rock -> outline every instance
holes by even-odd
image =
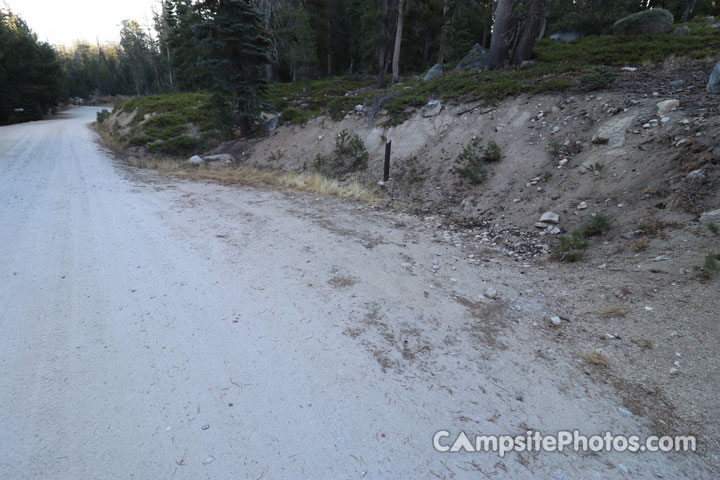
[[[206,161],[223,163],[225,164],[234,163],[235,160],[233,156],[229,154],[215,154],[217,155],[212,155],[204,157]]]
[[[437,78],[443,75],[444,71],[442,64],[435,64],[426,74],[423,78],[424,81],[428,81],[434,78]]]
[[[704,224],[709,223],[720,223],[720,209],[716,209],[716,210],[705,212],[701,214],[700,218],[700,222]]]
[[[189,164],[195,165],[199,165],[204,163],[204,159],[199,156],[195,155],[196,156],[192,156],[188,161]]]
[[[635,230],[637,231],[633,231],[622,233],[621,236],[623,238],[629,240],[633,239],[638,235],[642,233],[642,230]]]
[[[631,416],[633,415],[631,411],[623,407],[618,407],[618,411],[622,414],[627,416]]]
[[[559,227],[550,225],[552,226],[548,226],[547,231],[548,232],[551,234],[557,235],[557,234],[561,233],[561,229]]]
[[[261,130],[267,132],[273,131],[277,128],[279,124],[280,116],[278,115],[268,120],[261,126]]]
[[[720,61],[715,66],[711,74],[707,87],[707,92],[713,94],[720,94]]]
[[[201,429],[204,430],[208,430],[210,428],[209,424],[205,424],[201,426]]]
[[[677,375],[679,372],[680,371],[676,368],[672,367],[671,369],[670,367],[669,374],[672,375]]]
[[[684,84],[686,82],[682,79],[676,79],[678,80],[671,81],[670,84],[672,86],[679,86]]]
[[[558,164],[558,168],[560,168],[564,166],[568,163],[568,159],[566,157],[565,159],[561,159]]]
[[[525,60],[520,64],[520,68],[522,69],[526,69],[534,67],[536,64],[536,62],[532,60]]]
[[[582,34],[575,32],[557,32],[550,36],[551,40],[561,43],[567,43],[583,38]]]
[[[685,36],[690,34],[691,32],[689,27],[687,26],[679,26],[672,32],[675,34]]]
[[[710,25],[711,28],[718,29],[720,28],[720,23],[718,23]]]
[[[550,225],[546,223],[542,222],[536,222],[535,225],[536,228],[543,229],[543,230],[547,229]]]
[[[656,35],[669,32],[673,28],[674,18],[671,12],[665,9],[659,8],[652,8],[650,9],[641,11],[618,20],[613,26],[613,33],[616,35],[639,35],[652,34]]]
[[[635,67],[622,67],[621,69],[622,71],[631,72],[635,72],[639,69]]]
[[[364,106],[359,104],[355,106],[354,109],[357,112],[362,112],[364,110]]]
[[[456,71],[465,70],[484,70],[489,63],[489,52],[483,48],[480,44],[476,43],[468,53],[458,64],[455,69]]]
[[[442,108],[442,103],[438,100],[431,100],[427,105],[422,108],[422,116],[426,118],[437,116],[441,112]]]
[[[669,99],[657,103],[658,114],[661,115],[672,110],[674,110],[680,107],[680,101],[676,99]]]
[[[626,139],[626,131],[635,119],[635,114],[610,118],[601,125],[596,134],[592,137],[592,142],[596,144],[606,144],[611,148],[618,148],[624,146]]]
[[[558,224],[559,222],[559,215],[553,212],[548,211],[550,212],[545,212],[541,217],[539,221],[544,223],[551,224]]]
[[[583,201],[577,207],[578,210],[583,210],[588,208],[588,206],[587,202]]]
[[[557,326],[561,325],[562,321],[560,317],[556,316],[552,316],[551,318],[550,316],[550,322],[553,326]]]
[[[497,291],[494,288],[490,287],[489,288],[488,287],[484,293],[484,294],[487,298],[494,299],[496,299],[498,295]]]
[[[686,179],[688,181],[692,183],[695,183],[702,184],[705,178],[705,173],[704,169],[696,169],[687,174]]]

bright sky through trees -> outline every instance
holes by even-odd
[[[152,7],[159,9],[159,2],[155,0],[5,0],[1,2],[21,16],[38,36],[39,40],[55,44],[71,45],[76,40],[83,39],[94,43],[97,39],[102,43],[119,41],[120,22],[125,19],[135,19],[144,26],[148,23],[152,24]]]

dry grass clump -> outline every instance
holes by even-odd
[[[584,360],[587,363],[596,366],[604,368],[608,368],[610,364],[608,359],[601,353],[597,352],[590,352],[588,353],[584,353],[580,355],[580,358]]]
[[[154,169],[161,173],[189,179],[202,180],[210,180],[229,185],[238,185],[265,188],[273,188],[294,191],[300,191],[322,196],[334,196],[345,199],[362,202],[368,204],[373,204],[378,200],[373,192],[356,181],[343,184],[332,178],[316,173],[279,172],[267,170],[259,170],[248,168],[209,168],[204,166],[192,167],[181,161],[167,158],[158,158],[149,157],[136,160],[133,164],[140,168]]]

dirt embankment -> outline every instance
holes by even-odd
[[[382,115],[371,122],[363,111],[336,122],[324,116],[301,126],[280,127],[263,138],[226,143],[208,154],[232,154],[237,166],[300,172],[317,170],[320,161],[333,155],[337,136],[344,131],[360,136],[369,154],[366,164],[340,172],[340,181],[358,181],[381,192],[385,206],[425,216],[427,224],[436,230],[436,241],[458,245],[468,263],[482,263],[488,255],[499,254],[514,258],[521,273],[545,289],[546,316],[560,316],[560,326],[538,319],[538,328],[557,342],[587,375],[618,388],[631,412],[649,417],[658,433],[678,432],[699,434],[702,449],[711,463],[720,464],[718,439],[720,408],[714,396],[720,389],[716,345],[720,335],[717,304],[718,272],[712,272],[706,258],[720,252],[720,239],[700,219],[702,213],[720,209],[717,166],[720,161],[720,110],[717,97],[703,91],[707,77],[702,65],[674,60],[657,66],[622,72],[614,90],[512,98],[492,107],[475,104],[448,104],[415,113],[407,122],[393,128],[382,128]],[[498,143],[504,158],[486,166],[487,178],[479,185],[458,174],[456,158],[475,137]],[[551,255],[562,237],[598,214],[604,215],[610,222],[609,230],[591,239],[579,263],[557,262]],[[381,187],[385,143],[392,140],[391,180]],[[559,220],[540,229],[536,223],[546,211],[558,214]]]

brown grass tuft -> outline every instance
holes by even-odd
[[[608,359],[602,354],[598,352],[590,352],[579,355],[586,363],[599,367],[606,368],[610,366]]]

